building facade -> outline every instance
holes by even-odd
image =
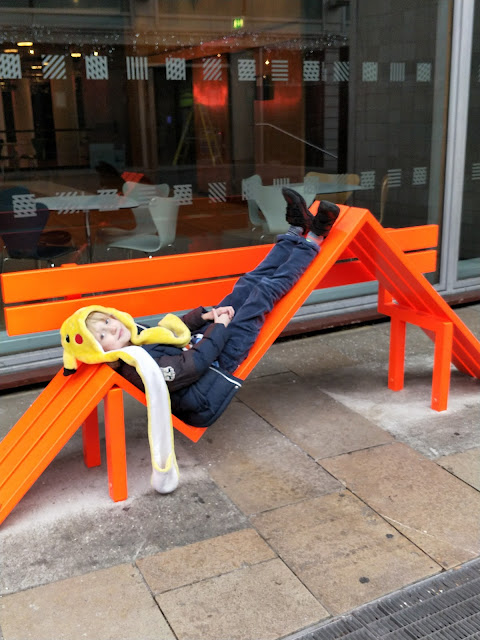
[[[282,184],[301,185],[307,200],[316,196],[369,209],[387,228],[433,223],[440,225],[441,247],[437,272],[428,278],[451,303],[474,300],[480,297],[480,151],[477,134],[480,106],[480,7],[471,0],[307,0],[93,0],[0,0],[1,45],[0,56],[0,146],[2,217],[0,235],[3,271],[39,268],[71,262],[87,263],[222,248],[271,241],[283,223],[266,217],[268,193],[277,197]],[[375,317],[376,290],[373,283],[314,292],[288,328],[289,333]],[[52,333],[16,338],[8,337],[0,309],[0,386],[8,386],[59,359],[59,335]],[[35,227],[35,247],[22,247],[25,218],[39,221],[39,206],[49,212],[41,228]],[[27,256],[39,246],[55,247],[51,261]],[[160,205],[167,199],[173,220],[150,205],[153,196]]]

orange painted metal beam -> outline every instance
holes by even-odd
[[[114,372],[110,367],[102,365],[92,365],[80,368],[76,375],[65,377],[61,371],[58,374],[0,443],[0,523],[5,518],[95,408],[111,386]]]

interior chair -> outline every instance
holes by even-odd
[[[379,221],[382,225],[385,212],[388,195],[389,185],[389,179],[388,174],[384,176],[382,182],[381,191],[380,210],[380,214]]]
[[[152,185],[129,181],[128,181],[123,184],[122,189],[123,195],[135,201],[140,205],[148,205],[149,201],[154,197],[169,197],[170,188],[167,183]]]
[[[256,198],[256,202],[265,219],[264,234],[275,235],[286,232],[289,226],[286,220],[286,210],[287,204],[282,193],[282,185],[258,185],[255,190]],[[315,193],[306,193],[303,185],[291,185],[287,184],[283,186],[293,188],[304,197],[307,207],[311,205],[315,197]]]
[[[262,186],[262,179],[260,175],[256,174],[248,178],[242,179],[242,193],[247,201],[249,219],[252,226],[250,230],[255,231],[258,227],[263,232],[268,230],[267,223],[261,212],[256,199],[256,192],[257,188]]]
[[[123,195],[136,202],[139,206],[132,208],[135,221],[134,229],[128,231],[124,228],[112,226],[103,226],[98,229],[97,233],[97,237],[100,242],[104,244],[109,244],[117,239],[132,235],[144,234],[148,234],[152,235],[156,233],[156,228],[148,207],[150,201],[155,197],[167,198],[169,194],[170,189],[169,185],[165,183],[156,185],[150,185],[127,181],[122,187]]]
[[[352,194],[352,191],[342,191],[331,193],[322,193],[322,183],[326,183],[360,185],[360,176],[357,174],[330,174],[311,171],[306,174],[304,181],[309,192],[312,187],[314,191],[316,190],[316,199],[324,199],[339,204],[345,204],[348,199]],[[317,182],[318,186],[314,189],[313,185]]]
[[[14,211],[13,196],[20,195],[26,195],[30,193],[28,189],[23,187],[14,187],[0,191],[0,236],[3,242],[2,255],[2,272],[4,263],[8,260],[19,260],[34,259],[38,268],[43,260],[52,266],[57,258],[76,253],[78,256],[81,250],[70,244],[60,244],[58,240],[67,239],[71,240],[70,233],[61,231],[53,231],[45,232],[44,228],[50,215],[49,209],[42,203],[36,201],[36,211],[34,215],[19,215]],[[56,243],[49,242],[53,237],[55,233]]]
[[[280,188],[275,188],[272,186],[260,186],[257,192],[257,203],[261,212],[265,219],[264,233],[274,235],[287,232],[289,226],[286,220],[286,202],[284,199]]]
[[[163,197],[154,197],[150,201],[147,207],[157,233],[132,233],[117,238],[108,245],[108,249],[113,248],[122,248],[130,250],[129,257],[131,257],[133,250],[140,251],[148,255],[155,253],[163,248],[172,246],[175,241],[178,215],[179,203],[175,198]]]

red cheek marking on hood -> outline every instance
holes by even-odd
[[[83,342],[83,338],[80,334],[76,334],[75,338],[75,342],[78,344],[82,344]]]

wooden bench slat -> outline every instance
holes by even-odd
[[[336,263],[326,275],[317,288],[321,289],[333,287],[350,285],[365,282],[375,281],[376,277],[359,261]],[[427,250],[425,251],[412,253],[405,256],[411,268],[422,273],[430,273],[436,270],[437,256],[436,250]]]
[[[251,247],[165,256],[149,259],[127,260],[87,265],[65,265],[60,268],[18,272],[3,275],[1,279],[3,300],[7,304],[94,293],[106,291],[134,289],[156,285],[229,276],[240,274],[255,268],[272,247],[271,244]]]
[[[395,241],[404,252],[408,251],[412,251],[429,248],[436,248],[438,244],[438,233],[439,235],[438,225],[434,224],[412,227],[408,227],[396,229],[385,229],[387,235]]]
[[[32,328],[37,332],[59,329],[64,320],[81,307],[96,304],[108,307],[113,307],[131,314],[135,318],[156,314],[160,314],[182,309],[188,304],[190,309],[197,306],[215,304],[230,292],[237,278],[229,278],[222,280],[178,285],[96,296],[91,296],[78,299],[52,301],[30,305],[23,305],[5,309],[5,318],[8,335],[21,335],[32,332]],[[35,320],[32,322],[32,310],[34,310]]]
[[[129,313],[135,318],[183,310],[187,304],[189,309],[201,305],[208,306],[217,304],[221,299],[230,292],[238,277],[234,277],[205,282],[197,282],[95,296],[89,296],[72,300],[60,300],[5,308],[5,316],[7,331],[10,336],[21,335],[32,332],[32,309],[35,313],[34,328],[36,332],[59,329],[64,319],[80,307],[96,304],[116,308]],[[357,260],[347,262],[337,262],[322,281],[319,288],[356,284],[375,280],[374,276]],[[436,267],[436,251],[429,250],[407,254],[407,259],[413,267],[423,273],[433,272]]]
[[[192,276],[198,280],[216,277],[225,277],[240,274],[255,268],[272,247],[272,244],[256,246],[153,258],[149,260],[142,259],[119,261],[86,265],[66,265],[61,268],[18,272],[3,275],[1,279],[3,300],[5,304],[10,304],[79,295],[87,295],[104,291],[134,289],[151,286],[191,280]],[[421,227],[413,227],[386,230],[387,234],[395,239],[403,251],[413,251],[437,246],[438,236],[438,225],[426,225]],[[339,260],[351,258],[353,253],[349,249]]]

